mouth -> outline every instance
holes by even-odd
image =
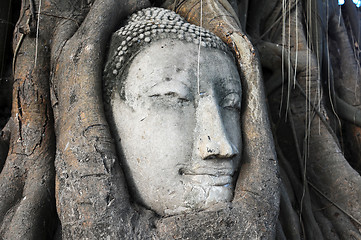
[[[197,182],[201,184],[205,184],[213,186],[217,186],[230,187],[232,186],[234,171],[233,169],[226,168],[218,169],[202,168],[198,169],[194,169],[180,168],[179,171],[179,175],[181,175],[189,177],[192,181],[193,182]]]
[[[234,174],[235,170],[231,168],[217,168],[203,167],[193,168],[194,169],[183,167],[178,170],[178,171],[180,175],[207,175],[215,177],[226,176],[231,176],[231,178]]]

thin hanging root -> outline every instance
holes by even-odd
[[[14,51],[14,55],[12,63],[13,75],[14,77],[15,73],[15,66],[18,54],[18,52],[23,41],[25,34],[21,33],[20,38],[18,42]]]
[[[42,1],[43,0],[39,0],[38,15],[37,21],[36,34],[35,52],[34,66],[36,67],[37,63],[38,53],[39,37],[39,31],[40,21],[40,17]],[[34,14],[35,16],[35,11]],[[30,2],[32,2],[31,0]]]
[[[299,28],[298,8],[298,0],[297,0],[295,4],[296,5],[295,14],[296,24],[295,35],[296,41],[295,46],[296,44],[296,48],[295,53],[296,51],[295,58],[295,62],[294,66],[295,72],[293,76],[294,76],[293,86],[294,85],[295,87],[295,84],[297,76],[298,59],[299,43],[299,38],[298,34]]]
[[[296,75],[294,72],[293,66],[289,63],[291,63],[291,50],[290,52],[291,44],[291,11],[287,11],[289,12],[288,19],[288,41],[287,46],[288,50],[287,59],[287,81],[287,90],[286,109],[286,121],[287,119],[287,115],[289,107],[291,90],[291,78]],[[291,1],[289,1],[288,4],[288,9],[291,9]],[[283,49],[285,46],[287,45],[283,45]]]
[[[286,27],[286,14],[283,14],[287,12],[286,9],[286,1],[284,0],[282,0],[282,43],[281,58],[281,67],[282,81],[281,86],[282,84],[281,91],[281,100],[280,104],[279,111],[278,115],[281,116],[281,110],[283,106],[284,91],[284,87],[285,69],[285,53],[286,49],[284,48],[286,40],[286,33],[285,35]]]
[[[200,90],[200,63],[201,47],[202,37],[200,33],[199,35],[199,40],[198,51],[197,68],[197,94],[200,95],[201,95]],[[203,14],[203,4],[202,0],[200,2],[200,27],[202,27],[202,26],[203,18],[202,20]]]

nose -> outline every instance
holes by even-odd
[[[200,157],[204,160],[213,159],[221,159],[235,157],[239,152],[236,146],[234,146],[227,136],[227,132],[223,123],[222,119],[220,106],[216,103],[216,99],[212,96],[207,96],[199,99],[198,106],[196,112],[196,147],[195,149]]]

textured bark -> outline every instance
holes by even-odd
[[[50,39],[50,33],[47,28],[39,26],[42,32],[37,41],[38,46],[35,46],[35,42],[31,35],[30,25],[35,24],[31,11],[24,2],[21,12],[22,19],[18,23],[16,28],[14,45],[18,48],[16,58],[13,91],[13,102],[11,118],[9,128],[11,133],[9,150],[6,161],[0,176],[0,216],[2,224],[0,232],[4,239],[14,239],[35,238],[44,239],[53,235],[55,218],[54,199],[54,174],[55,140],[53,128],[53,119],[50,101],[48,76],[50,64],[49,58],[48,43]],[[20,33],[18,29],[28,29],[28,32]]]
[[[56,189],[57,209],[62,226],[63,238],[68,239],[88,238],[93,239],[119,238],[129,235],[119,222],[126,222],[131,216],[131,209],[128,195],[122,173],[115,152],[111,136],[104,115],[101,94],[102,65],[107,42],[111,33],[120,21],[137,9],[147,6],[147,2],[125,1],[120,2],[108,1],[95,1],[90,10],[82,15],[86,16],[81,25],[72,36],[63,31],[76,28],[75,22],[71,23],[73,26],[64,25],[56,31],[55,39],[57,39],[53,46],[52,63],[55,70],[52,80],[54,95],[52,99],[55,113],[55,129],[57,138],[56,169]],[[73,6],[76,11],[81,6]]]
[[[5,93],[13,71],[12,101],[6,94],[1,96],[0,175],[0,239],[281,239],[360,239],[361,203],[360,153],[361,139],[359,109],[361,101],[360,86],[360,11],[348,0],[341,13],[336,1],[287,1],[249,0],[214,0],[160,1],[135,0],[117,1],[113,0],[73,1],[49,0],[22,0],[20,12],[13,36],[13,57],[4,54],[4,48],[0,49],[1,93]],[[242,80],[243,98],[242,106],[243,156],[233,202],[222,206],[222,210],[198,212],[168,217],[162,217],[134,203],[128,193],[122,170],[103,110],[101,82],[103,63],[111,34],[131,12],[152,5],[173,9],[190,22],[205,27],[220,37],[234,52]],[[1,1],[0,19],[10,18],[3,9],[13,7],[12,13],[20,9],[10,1]],[[11,25],[0,22],[0,46],[5,46],[6,30]],[[3,110],[11,100],[12,107],[10,120]],[[268,120],[268,104],[272,122]],[[264,91],[264,81],[268,98],[268,103]],[[332,106],[346,106],[337,109]]]

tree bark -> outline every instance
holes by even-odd
[[[9,21],[9,7],[20,12],[13,36],[13,58],[5,50],[6,40],[10,35],[8,22],[0,21],[0,68],[1,86],[6,86],[4,79],[11,81],[8,73],[12,72],[13,83],[11,115],[9,119],[4,110],[9,98],[1,96],[0,113],[1,120],[0,153],[0,239],[229,239],[361,239],[361,178],[359,174],[361,167],[360,85],[360,11],[348,0],[341,13],[336,0],[327,2],[306,0],[299,1],[197,0],[184,1],[162,0],[95,0],[91,1],[21,0],[21,9],[7,0],[0,3],[2,20]],[[150,6],[161,6],[174,10],[190,22],[208,29],[221,38],[234,53],[241,77],[243,92],[242,106],[243,156],[233,201],[224,205],[223,210],[198,212],[168,217],[161,217],[133,202],[128,192],[122,169],[104,113],[102,95],[102,78],[103,64],[110,36],[133,11]]]

